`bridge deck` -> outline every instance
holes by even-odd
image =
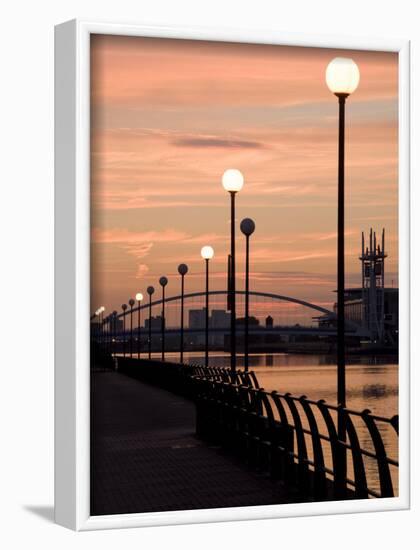
[[[91,511],[93,515],[214,508],[219,507],[247,506],[290,502],[290,495],[271,481],[251,471],[217,448],[209,446],[195,438],[195,414],[193,404],[177,396],[115,372],[97,372],[92,374],[92,462]]]

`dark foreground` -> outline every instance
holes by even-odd
[[[217,447],[211,446],[195,437],[195,411],[193,403],[159,388],[147,385],[117,372],[94,372],[92,376],[92,455],[91,478],[91,515],[98,515],[264,505],[291,502],[294,498],[278,484],[254,472]]]

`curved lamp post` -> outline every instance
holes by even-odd
[[[231,317],[231,331],[230,338],[231,358],[230,362],[232,371],[236,371],[236,302],[235,257],[235,199],[236,193],[242,189],[244,182],[243,174],[238,169],[227,169],[222,176],[222,184],[225,190],[229,192],[231,199],[231,255],[230,278],[230,295]]]
[[[125,359],[126,351],[126,318],[125,313],[128,307],[127,304],[122,304],[121,309],[122,307],[123,313],[123,356]]]
[[[201,257],[205,260],[206,270],[206,274],[205,278],[206,284],[205,307],[205,366],[208,367],[209,359],[209,261],[213,258],[214,254],[214,249],[210,246],[204,246],[201,250]]]
[[[151,358],[151,350],[152,336],[151,332],[152,318],[152,295],[154,294],[155,290],[153,286],[148,286],[147,288],[147,292],[149,296],[149,317],[148,338],[148,355],[149,361]]]
[[[253,220],[249,218],[246,218],[241,221],[240,228],[246,239],[246,248],[245,271],[245,317],[244,350],[244,366],[246,372],[249,368],[249,239],[255,230],[255,224]]]
[[[164,361],[165,359],[165,303],[165,288],[168,283],[168,279],[164,275],[159,279],[159,283],[162,288],[162,303],[161,326],[161,360]]]
[[[131,298],[130,300],[129,298],[130,312],[130,358],[132,358],[133,352],[133,307],[135,304],[135,300]]]
[[[326,82],[329,89],[337,96],[339,105],[338,168],[338,207],[337,230],[337,399],[338,405],[345,407],[346,403],[345,358],[345,329],[344,306],[345,276],[344,233],[345,224],[344,213],[345,188],[344,183],[345,125],[345,105],[347,97],[356,90],[360,79],[359,69],[353,59],[337,57],[330,62],[326,70]]]
[[[180,325],[180,363],[183,364],[184,340],[184,278],[188,271],[188,266],[183,263],[178,266],[178,272],[181,276],[181,302]]]
[[[138,346],[137,353],[138,359],[140,359],[141,347],[140,339],[141,337],[141,316],[140,309],[141,303],[143,299],[143,294],[139,291],[136,295],[136,299],[138,303],[138,318],[137,323],[138,325],[137,330],[137,334]]]

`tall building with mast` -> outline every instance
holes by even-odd
[[[376,232],[370,229],[369,239],[365,248],[365,237],[362,231],[362,250],[360,258],[362,273],[362,297],[364,309],[363,316],[363,322],[374,340],[383,341],[384,337],[384,324],[385,320],[384,313],[385,291],[385,259],[387,256],[385,252],[385,229],[382,230],[382,234],[381,243],[377,242]]]
[[[361,264],[361,287],[345,288],[345,319],[357,324],[364,328],[366,333],[372,343],[384,344],[396,346],[398,342],[398,324],[399,320],[398,309],[398,288],[390,287],[385,287],[385,260],[387,256],[385,249],[385,232],[383,228],[380,240],[371,228],[368,239],[362,231],[361,253],[359,257]],[[335,326],[335,317],[328,315],[317,317],[320,326]],[[334,304],[334,313],[337,309],[337,304]]]

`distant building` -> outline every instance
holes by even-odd
[[[151,317],[151,323],[149,323],[149,318],[145,318],[144,328],[147,329],[149,328],[149,324],[151,324],[151,329],[154,330],[160,330],[162,325],[162,316],[154,316],[156,317]]]
[[[344,309],[345,319],[358,324],[368,331],[372,342],[384,343],[395,345],[398,341],[398,327],[399,321],[398,310],[399,292],[398,288],[386,288],[384,284],[385,262],[387,255],[385,251],[385,234],[383,230],[380,244],[375,233],[371,231],[367,240],[362,232],[362,252],[359,258],[362,264],[362,287],[345,289],[344,302]],[[330,314],[317,317],[319,327],[327,327],[336,326],[336,318]],[[335,315],[337,312],[337,302],[333,307]]]
[[[381,288],[383,304],[381,302],[380,311],[375,317],[369,314],[369,293],[364,292],[364,288],[352,288],[345,290],[345,319],[355,322],[370,330],[372,339],[389,343],[396,343],[398,339],[399,311],[399,288]],[[337,305],[335,302],[334,307],[334,312],[337,313]]]
[[[123,320],[118,318],[112,317],[109,324],[110,328],[110,329],[113,333],[117,333],[122,332],[123,328]]]
[[[230,331],[230,320],[231,318],[230,313],[222,309],[215,309],[211,311],[209,320],[209,324],[210,328],[215,329],[226,329],[226,331]],[[210,332],[210,345],[219,347],[224,345],[224,336],[225,332],[219,331],[215,332]]]
[[[249,316],[248,321],[249,327],[255,326],[259,326],[260,323],[258,319],[254,316]],[[245,323],[245,317],[241,317],[237,319],[237,324],[242,325],[246,324]]]
[[[206,312],[205,308],[200,308],[202,309],[190,309],[189,312],[189,328],[194,329],[206,328],[205,327],[205,318]]]
[[[211,311],[209,322],[210,327],[215,328],[230,328],[230,313],[224,310],[220,309],[215,309]]]
[[[224,339],[224,332],[219,330],[222,329],[230,330],[230,313],[222,309],[215,309],[210,311],[209,320],[209,328],[210,332],[209,337],[209,342],[210,346],[218,346],[223,345]],[[202,331],[190,333],[189,340],[192,345],[204,345],[205,337],[206,309],[202,308],[200,309],[193,309],[189,310],[189,328],[197,330],[202,328]],[[213,329],[220,329],[217,331],[211,330]]]
[[[268,315],[265,320],[265,324],[266,328],[270,329],[274,327],[273,326],[274,321],[272,316]]]

